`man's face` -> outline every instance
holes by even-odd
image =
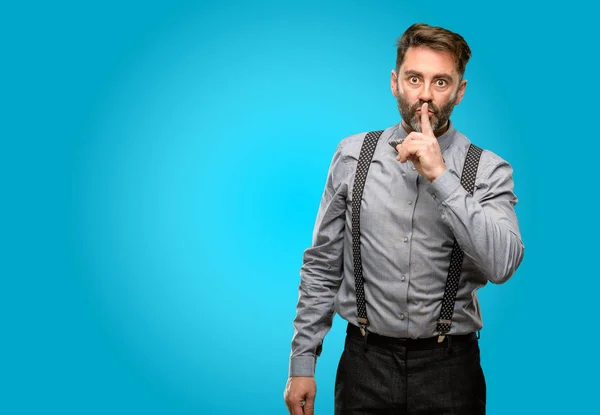
[[[466,80],[460,80],[453,57],[449,52],[438,51],[425,47],[410,47],[407,51],[398,73],[392,70],[391,85],[392,91],[398,102],[399,111],[403,121],[413,130],[421,132],[420,109],[423,103],[428,102],[429,116],[433,132],[446,125],[455,105],[459,104],[463,97],[466,85]]]

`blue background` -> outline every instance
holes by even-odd
[[[156,2],[31,2],[4,6],[0,16],[1,70],[2,196],[0,414],[280,414],[286,411],[283,398],[302,252],[310,244],[312,229],[330,160],[338,141],[348,134],[388,127],[400,120],[389,87],[389,74],[395,63],[395,41],[409,25],[420,20],[462,33],[473,49],[465,98],[453,115],[455,126],[480,146],[498,153],[513,165],[526,258],[512,280],[501,286],[489,285],[480,291],[485,328],[482,332],[482,362],[488,381],[488,414],[589,413],[595,406],[597,323],[598,273],[596,267],[597,213],[597,39],[591,10],[577,0],[561,6],[527,7],[525,2],[393,2],[241,1],[189,2],[172,0]],[[317,414],[332,413],[335,369],[342,347],[344,323],[336,318],[317,368]]]

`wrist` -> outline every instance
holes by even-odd
[[[433,171],[431,175],[428,178],[429,181],[432,182],[434,181],[443,174],[445,173],[446,169],[445,165]]]

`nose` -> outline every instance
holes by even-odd
[[[419,98],[422,102],[430,102],[432,99],[431,91],[430,86],[426,81],[420,91]]]

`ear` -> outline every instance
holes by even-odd
[[[395,70],[392,70],[391,73],[390,85],[393,96],[397,98],[399,97],[398,84],[398,76]]]
[[[462,100],[463,99],[467,83],[467,80],[462,80],[460,84],[458,89],[457,94],[455,101],[455,105],[458,105]]]

